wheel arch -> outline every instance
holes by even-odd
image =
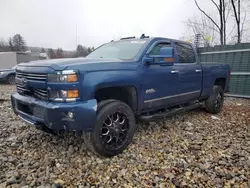
[[[216,78],[214,84],[214,85],[221,86],[224,91],[225,91],[226,87],[226,78],[220,77],[222,78]]]
[[[136,87],[132,85],[128,85],[126,86],[120,86],[108,87],[98,88],[95,92],[95,99],[99,102],[103,100],[112,99],[120,100],[121,101],[127,104],[131,107],[134,112],[137,112],[138,108],[138,95]]]

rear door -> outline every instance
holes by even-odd
[[[196,54],[191,44],[179,42],[175,42],[174,46],[176,51],[178,60],[176,64],[175,63],[175,67],[179,72],[178,71],[179,77],[179,101],[182,102],[187,101],[194,100],[199,98],[202,87],[202,69],[201,65],[198,61],[198,57],[196,57]]]

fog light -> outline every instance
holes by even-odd
[[[79,97],[79,93],[78,90],[68,90],[67,93],[67,98],[78,98]]]
[[[75,118],[74,117],[74,113],[72,112],[68,112],[68,117],[71,119]]]

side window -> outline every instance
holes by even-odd
[[[175,43],[175,45],[178,55],[179,59],[179,63],[195,63],[196,61],[195,57],[195,53],[193,49],[190,44],[178,43],[179,42]]]
[[[171,47],[171,44],[169,43],[160,43],[156,45],[155,45],[151,51],[150,51],[149,55],[160,55],[160,49],[163,47]]]

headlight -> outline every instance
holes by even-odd
[[[59,101],[63,102],[61,101],[71,102],[76,101],[77,98],[79,98],[79,91],[77,90],[50,90],[49,93],[49,98],[54,101]]]
[[[4,74],[6,72],[0,72],[0,75]]]
[[[57,82],[66,83],[77,82],[78,80],[78,73],[77,75],[76,71],[70,70],[66,70],[61,72],[56,72],[56,74],[48,74],[48,82]]]

